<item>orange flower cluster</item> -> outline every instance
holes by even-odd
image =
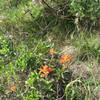
[[[54,54],[55,51],[53,47],[51,50],[50,48],[50,54]]]
[[[64,54],[66,55],[61,56],[61,58],[59,62],[64,64],[68,62],[71,62],[72,60],[68,54]]]
[[[53,69],[49,67],[46,65],[41,67],[44,67],[39,69],[42,73],[39,74],[43,77],[47,77],[45,76],[54,70]]]
[[[16,86],[14,86],[10,87],[10,89],[11,91],[15,91],[16,90]]]
[[[66,69],[67,67],[65,64],[62,68],[62,69]]]

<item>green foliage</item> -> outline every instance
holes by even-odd
[[[5,57],[7,59],[11,59],[14,55],[15,57],[15,52],[13,40],[12,42],[10,39],[6,39],[8,38],[4,36],[6,35],[4,35],[0,37],[0,53],[1,57],[3,57],[5,61]]]
[[[99,8],[100,4],[98,1],[92,0],[83,0],[85,1],[77,0],[67,0],[69,1],[63,0],[63,3],[62,0],[57,1],[55,0],[51,2],[50,0],[49,0],[45,2],[49,5],[48,6],[45,4],[44,3],[39,6],[36,6],[36,5],[33,1],[29,0],[30,1],[24,0],[19,1],[15,0],[8,0],[8,3],[2,1],[2,3],[6,6],[3,6],[8,8],[9,9],[4,9],[4,13],[2,14],[3,18],[1,18],[2,24],[3,22],[2,26],[8,31],[12,31],[12,30],[16,31],[18,28],[20,31],[23,30],[29,32],[30,35],[31,33],[39,36],[40,34],[43,36],[48,33],[50,33],[52,32],[56,34],[60,34],[64,33],[69,34],[76,31],[84,27],[88,29],[90,29],[98,24],[99,17],[100,13],[99,11],[100,7]],[[15,9],[11,9],[12,6]],[[2,9],[2,6],[1,7]]]
[[[33,90],[30,90],[28,91],[26,96],[24,96],[24,100],[39,100],[39,94],[37,90],[31,89]]]
[[[50,42],[53,40],[54,42],[56,38],[61,36],[65,37],[72,33],[76,33],[80,34],[77,44],[80,50],[80,56],[83,57],[85,56],[98,57],[100,56],[100,44],[99,40],[94,42],[94,38],[88,38],[88,32],[81,32],[81,28],[87,30],[99,23],[100,12],[100,3],[96,0],[83,0],[85,1],[79,0],[52,0],[43,0],[39,6],[34,3],[33,0],[1,0],[0,3],[0,80],[1,78],[0,85],[0,100],[57,100],[61,100],[59,99],[66,100],[64,99],[73,100],[82,100],[88,98],[90,99],[91,94],[94,90],[90,89],[92,83],[93,84],[98,85],[95,83],[94,76],[91,65],[90,64],[91,70],[91,75],[93,79],[85,83],[80,80],[75,80],[73,81],[72,77],[72,73],[69,69],[70,62],[66,64],[60,63],[59,61],[61,56],[58,52],[54,51],[54,53],[50,53],[50,49],[54,47],[54,43]],[[48,65],[48,68],[51,68],[52,70],[50,73],[47,68],[45,68],[40,71],[40,68],[42,68],[42,65]],[[55,35],[54,39],[50,38],[49,40],[49,35],[53,34]],[[16,89],[12,91],[11,88],[12,86],[16,86]],[[99,88],[99,84],[95,90]],[[68,67],[63,68],[64,65]],[[48,72],[45,73],[44,69]],[[44,78],[41,74],[45,75]],[[57,48],[61,50],[61,47]],[[75,40],[74,41],[76,44]]]
[[[83,51],[83,56],[84,55],[88,55],[92,56],[97,57],[100,55],[100,42],[98,41],[97,43],[96,41],[92,44],[91,42],[90,45],[88,41],[85,41],[81,49],[81,51]],[[81,52],[81,53],[82,53],[82,52]]]
[[[66,85],[65,92],[66,96],[66,100],[72,100],[77,99],[78,100],[78,99],[82,100],[85,99],[84,87],[82,85],[80,80],[79,79],[75,79],[77,80],[72,81]],[[75,84],[78,83],[79,83],[79,85]],[[80,93],[81,91],[81,95]],[[71,87],[71,88],[70,89],[70,87]]]
[[[29,88],[30,86],[30,90],[28,89],[27,88],[26,94],[24,98],[26,99],[24,100],[30,100],[28,99],[33,100],[39,100],[40,97],[39,94],[40,96],[39,92],[36,87],[38,86],[39,82],[38,83],[39,78],[39,74],[35,71],[31,73],[30,74],[27,81],[26,82],[26,87]]]
[[[35,69],[38,65],[41,66],[39,65],[43,65],[43,60],[44,60],[46,56],[44,55],[48,53],[48,49],[52,47],[54,45],[51,43],[46,43],[41,40],[40,41],[36,41],[34,40],[35,43],[33,45],[32,50],[28,51],[30,50],[26,47],[25,46],[24,44],[23,44],[18,47],[17,51],[18,55],[17,53],[18,57],[16,60],[16,63],[15,64],[19,70],[31,69]]]
[[[46,96],[45,94],[46,94],[46,92],[52,90],[51,86],[52,87],[53,80],[44,80],[44,79],[40,79],[40,76],[39,73],[37,73],[35,70],[34,72],[30,73],[29,77],[28,77],[28,80],[26,81],[26,86],[27,88],[30,88],[30,93],[32,93],[33,94],[33,97],[35,99],[34,96],[37,96],[38,98],[42,98]],[[38,92],[36,94],[33,94],[33,91],[35,92],[35,91]],[[28,95],[28,93],[27,94],[28,97],[30,97],[31,95]],[[29,92],[29,90],[27,92]],[[48,94],[47,97],[48,97]],[[38,93],[38,94],[37,94]]]
[[[75,16],[77,17],[79,22],[82,26],[82,28],[84,24],[86,28],[87,26],[87,29],[92,26],[95,26],[96,22],[97,24],[98,15],[100,12],[99,11],[100,7],[99,9],[100,3],[98,1],[92,0],[87,0],[89,1],[85,0],[84,1],[78,0],[72,0],[71,5],[71,11],[74,15]]]
[[[100,41],[98,37],[97,39],[95,35],[92,35],[92,32],[90,35],[89,33],[85,32],[83,34],[83,31],[81,35],[78,36],[80,37],[76,38],[80,40],[73,43],[78,47],[79,47],[79,52],[80,50],[79,55],[81,59],[82,61],[82,59],[85,60],[89,57],[98,58],[100,55]],[[88,34],[88,36],[86,35]]]

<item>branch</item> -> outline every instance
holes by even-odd
[[[54,11],[56,10],[54,9],[50,6],[49,7],[48,3],[43,0],[42,1],[43,5],[44,4],[49,8]]]

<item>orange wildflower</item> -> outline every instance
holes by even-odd
[[[71,59],[67,59],[67,62],[71,62],[73,60]]]
[[[42,77],[46,77],[46,74],[48,74],[53,71],[53,69],[49,67],[46,65],[41,67],[44,67],[39,69],[42,73],[40,74]]]
[[[66,69],[68,67],[65,65],[64,64],[63,69]]]
[[[46,74],[50,73],[48,71],[48,66],[46,65],[41,67],[44,67],[42,68],[44,69],[40,68],[40,71]]]
[[[53,47],[50,51],[51,54],[54,54],[55,51]]]
[[[42,73],[41,74],[40,73],[41,77],[46,77],[46,75]]]
[[[66,63],[67,62],[63,59],[59,59],[61,60],[58,62],[62,63]]]
[[[11,91],[15,91],[16,90],[16,86],[14,86],[10,87],[10,89]]]
[[[67,59],[71,57],[67,54],[64,55],[60,58]]]
[[[48,68],[48,72],[52,72],[54,70],[52,68]]]
[[[42,72],[44,72],[44,70],[42,68],[38,69]]]
[[[41,67],[43,67],[43,69],[47,70],[48,68],[48,66],[46,65]]]
[[[59,62],[65,64],[63,63],[71,62],[72,61],[69,55],[68,54],[64,54],[66,55],[61,56],[61,58]]]

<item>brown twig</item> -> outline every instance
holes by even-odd
[[[54,11],[56,10],[52,8],[52,7],[48,5],[48,3],[43,0],[42,1],[42,3],[46,5],[50,10]]]

